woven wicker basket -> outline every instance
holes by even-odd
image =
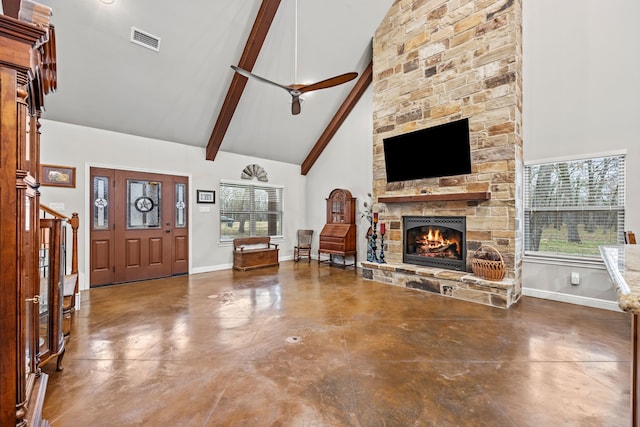
[[[505,265],[501,254],[497,249],[489,245],[484,245],[477,249],[472,260],[472,270],[475,275],[486,280],[493,280],[498,281],[503,279],[505,274]],[[478,257],[480,252],[490,252],[496,252],[498,260],[483,259]]]

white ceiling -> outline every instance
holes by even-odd
[[[186,1],[116,0],[108,5],[98,0],[38,0],[54,9],[51,21],[56,26],[58,91],[46,98],[42,118],[202,147],[206,147],[233,75],[230,65],[237,66],[262,0],[190,0]],[[252,73],[285,85],[315,82],[347,72],[362,72],[371,59],[371,39],[394,0],[298,0],[296,19],[296,0],[282,0]],[[220,149],[226,151],[296,164],[301,164],[357,80],[335,87],[305,94],[301,115],[291,116],[289,94],[282,89],[249,79]],[[159,53],[129,42],[132,26],[161,38]],[[295,59],[296,20],[297,26],[297,67]]]

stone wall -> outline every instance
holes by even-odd
[[[402,264],[402,215],[465,215],[467,219],[467,264],[469,272],[473,253],[482,245],[491,245],[500,251],[506,263],[506,277],[515,283],[514,293],[519,295],[521,289],[522,241],[522,140],[521,135],[522,59],[521,0],[398,0],[392,7],[375,34],[373,45],[374,124],[373,135],[373,200],[381,221],[386,223],[389,231],[385,237],[385,252],[387,263]],[[456,120],[469,117],[471,145],[472,174],[466,175],[390,183],[386,182],[383,145],[384,138]],[[437,201],[398,203],[378,203],[379,197],[450,193],[485,192],[492,193],[489,201]]]

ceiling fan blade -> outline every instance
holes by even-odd
[[[291,110],[293,115],[298,115],[301,111],[301,101],[300,97],[303,93],[335,86],[345,83],[356,78],[358,73],[353,72],[340,75],[311,84],[307,85],[297,85],[285,86],[267,79],[259,76],[239,67],[231,65],[232,69],[239,74],[247,78],[253,78],[264,83],[284,89],[292,96],[292,105]]]
[[[354,79],[359,75],[355,72],[350,72],[326,79],[319,82],[303,86],[297,89],[302,93],[304,93],[312,91],[331,87],[339,85],[347,82]]]
[[[254,78],[260,81],[283,89],[290,93],[292,89],[291,88],[272,81],[259,76],[241,68],[233,65],[230,67],[239,74],[245,77],[250,78]]]
[[[291,110],[293,115],[297,115],[300,114],[301,110],[301,102],[299,96],[293,96],[292,99],[292,108]]]

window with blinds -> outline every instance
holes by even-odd
[[[283,224],[283,187],[251,184],[245,184],[221,181],[220,186],[220,240],[224,242],[243,237],[267,236],[276,237],[282,236]]]
[[[607,245],[623,243],[625,211],[625,156],[621,154],[605,156],[525,165],[525,252],[529,254],[576,256],[581,257],[599,257],[599,245]]]

